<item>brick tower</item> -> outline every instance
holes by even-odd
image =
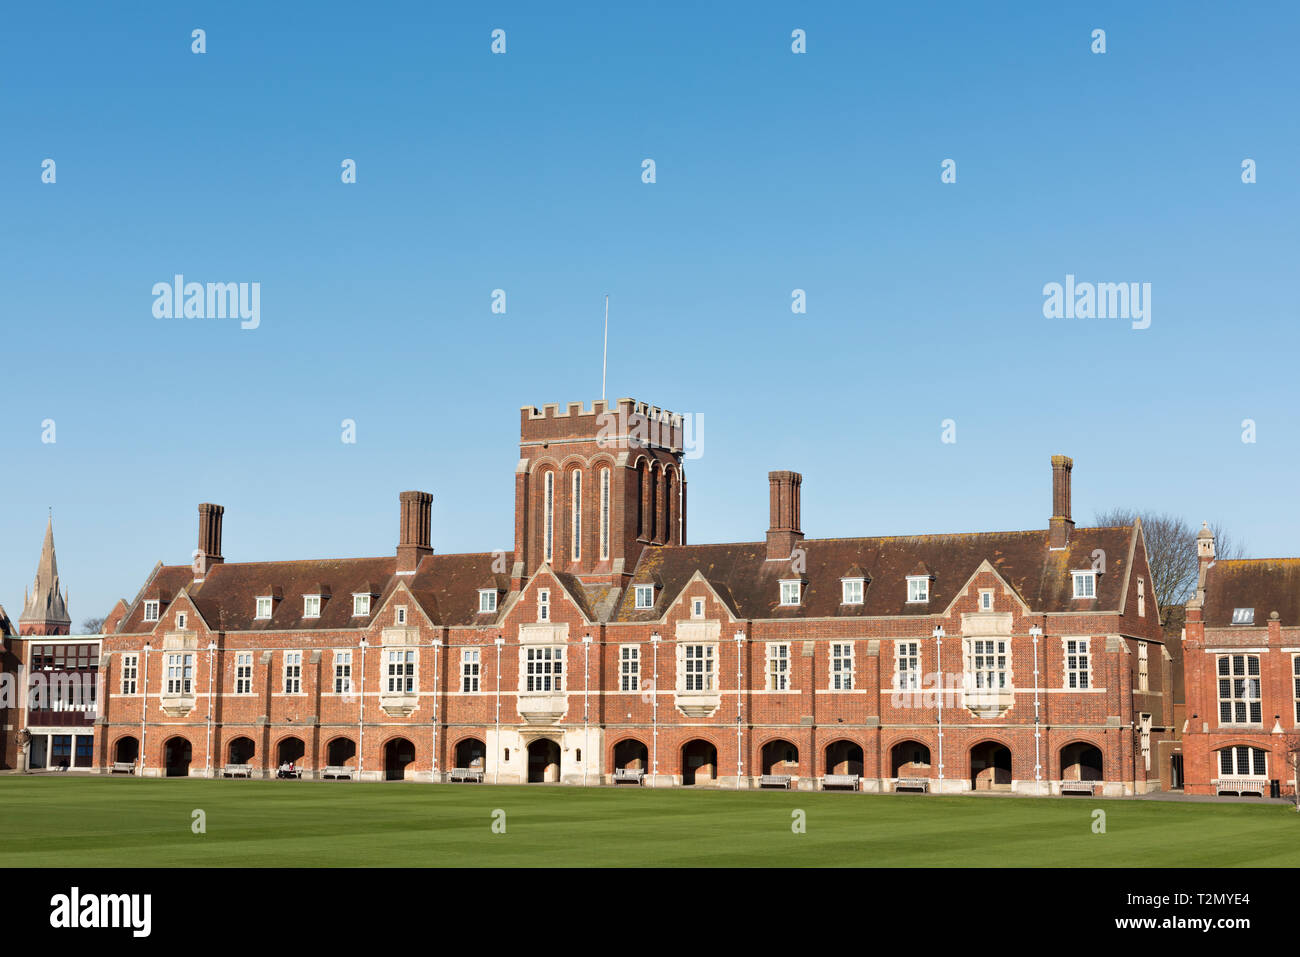
[[[520,459],[516,470],[514,566],[511,573],[515,588],[544,564],[588,582],[614,581],[631,573],[644,547],[682,545],[686,539],[686,485],[683,471],[682,416],[623,397],[610,407],[603,399],[593,402],[590,411],[580,403],[521,408]]]

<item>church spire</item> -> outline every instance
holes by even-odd
[[[53,537],[52,512],[49,518],[36,575],[31,592],[27,594],[22,615],[19,620],[20,635],[69,635],[71,622],[67,610],[66,594],[61,594]]]

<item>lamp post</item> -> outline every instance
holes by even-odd
[[[736,719],[737,763],[736,789],[739,790],[744,768],[742,746],[743,702],[743,676],[742,665],[744,644],[746,637],[743,631],[737,631],[734,637],[737,651],[737,710]]]
[[[938,792],[942,794],[944,777],[943,746],[943,699],[946,693],[946,684],[942,664],[942,640],[945,635],[944,628],[940,625],[933,628],[933,636],[936,640],[937,648],[937,660],[939,686],[938,707],[938,769],[939,777]]]
[[[1043,632],[1041,627],[1037,625],[1032,625],[1029,630],[1033,644],[1033,661],[1035,724],[1034,736],[1035,740],[1035,772],[1036,792],[1041,791],[1041,784],[1040,715],[1039,676],[1037,648],[1039,640]]]
[[[655,786],[657,775],[657,737],[658,733],[657,724],[658,674],[658,649],[661,638],[658,632],[653,632],[650,639],[653,651],[653,675],[651,688],[652,714],[652,762],[651,787]]]

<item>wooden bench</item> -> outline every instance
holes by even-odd
[[[615,784],[626,783],[642,784],[645,774],[644,769],[633,769],[615,768],[613,776],[613,781]]]
[[[320,776],[322,780],[331,779],[337,780],[344,779],[351,780],[354,776],[354,771],[352,768],[340,766],[327,766],[321,771]]]
[[[790,775],[778,775],[766,774],[759,777],[759,787],[777,787],[789,789],[792,778]]]
[[[1095,794],[1096,781],[1079,781],[1062,781],[1060,787],[1060,794],[1063,796],[1067,794],[1078,794],[1092,796]]]
[[[470,768],[453,768],[449,773],[449,781],[453,783],[459,782],[464,783],[483,783],[484,777],[484,773],[482,770]]]
[[[134,774],[136,765],[132,762],[113,762],[110,773],[114,774],[119,773]]]
[[[849,788],[855,791],[859,789],[860,779],[859,775],[832,774],[828,774],[823,777],[822,782],[823,790],[830,788]]]
[[[252,772],[252,766],[247,764],[227,764],[222,769],[222,777],[233,778],[238,777],[251,778]]]
[[[928,793],[930,784],[929,778],[921,778],[901,777],[897,779],[894,788],[895,792],[906,790],[917,790]]]
[[[1248,794],[1255,794],[1263,798],[1267,784],[1266,779],[1233,778],[1215,779],[1216,794],[1232,793],[1241,796]]]

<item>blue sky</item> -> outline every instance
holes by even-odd
[[[0,293],[5,345],[0,431],[0,600],[16,619],[52,505],[61,569],[76,623],[135,593],[155,561],[188,562],[201,500],[224,503],[228,561],[389,554],[396,545],[399,490],[432,490],[435,549],[442,552],[510,548],[519,406],[599,397],[603,294],[610,293],[609,392],[704,416],[703,457],[688,463],[690,541],[756,540],[766,530],[768,469],[803,472],[803,528],[810,537],[1046,527],[1052,453],[1073,455],[1075,519],[1122,504],[1220,520],[1257,555],[1300,554],[1300,513],[1291,504],[1297,454],[1297,130],[1294,4],[991,5],[739,4],[311,4],[64,3],[0,13]],[[261,324],[153,317],[151,287],[179,272],[191,280],[261,282]],[[1070,273],[1082,281],[1152,283],[1152,326],[1140,331],[1121,319],[1044,319],[1042,287]],[[792,289],[807,290],[807,315],[791,314]],[[1241,183],[1242,159],[1257,161],[1258,183]],[[357,183],[339,182],[343,159],[357,161]],[[807,31],[807,54],[790,52],[793,29]],[[192,29],[206,30],[207,53],[191,53]],[[507,53],[489,51],[494,28],[506,30]],[[1090,52],[1092,29],[1106,30],[1106,53]],[[357,443],[339,440],[344,418],[357,422]],[[957,183],[939,182],[946,158],[957,161]],[[506,315],[489,310],[495,288],[507,293]],[[57,182],[41,183],[43,159],[56,160]],[[657,182],[641,182],[642,159],[655,159]],[[952,418],[958,441],[941,443],[941,422]],[[1245,418],[1256,421],[1257,442],[1241,442]]]

